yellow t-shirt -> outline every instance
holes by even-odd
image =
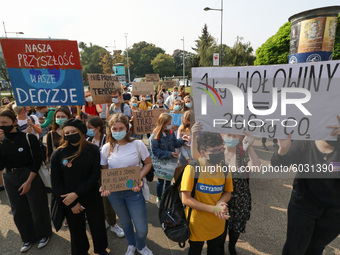
[[[139,101],[137,107],[141,110],[148,110],[148,107],[152,107],[153,106],[150,102],[146,101],[145,102],[141,101]]]
[[[202,203],[210,205],[216,205],[224,192],[233,192],[233,187],[231,173],[229,172],[226,179],[223,172],[216,172],[212,174],[208,172],[201,171],[198,180],[194,198]],[[192,209],[189,226],[191,233],[189,240],[194,241],[204,241],[213,239],[221,235],[225,229],[225,220],[219,219],[215,214],[203,211]],[[195,171],[193,167],[188,165],[184,170],[181,185],[181,191],[192,191],[194,183]],[[187,218],[189,210],[187,206],[185,212]],[[199,158],[200,166],[203,167],[201,159]]]

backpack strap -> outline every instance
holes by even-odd
[[[120,106],[122,114],[124,114],[124,107],[125,103],[123,101]]]

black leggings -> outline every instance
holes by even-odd
[[[224,243],[224,240],[222,238],[223,234],[211,240],[208,240],[207,243],[208,248],[207,251],[207,255],[223,255],[221,248],[221,243]],[[189,241],[190,245],[188,255],[197,255],[201,254],[204,243],[204,241]]]

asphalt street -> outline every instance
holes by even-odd
[[[251,218],[247,225],[245,234],[241,234],[240,239],[237,245],[237,250],[239,255],[280,255],[285,241],[287,217],[287,207],[292,187],[292,179],[262,178],[257,178],[261,176],[258,174],[252,176],[251,181],[252,203],[252,209]],[[188,247],[181,249],[178,244],[168,240],[161,229],[158,217],[158,212],[155,195],[156,189],[155,181],[150,184],[151,196],[151,201],[147,203],[149,230],[147,244],[154,254],[163,255],[172,255],[187,254]],[[20,237],[13,221],[13,216],[11,215],[9,202],[5,192],[0,192],[0,255],[13,255],[20,254],[19,250],[22,244]],[[40,250],[35,245],[25,254],[54,255],[61,255],[70,254],[70,237],[67,227],[63,227],[59,232],[53,234],[50,243],[44,248]],[[108,230],[108,235],[109,245],[108,249],[111,255],[124,255],[127,248],[126,238],[119,238],[113,233]],[[263,165],[268,165],[273,152],[272,141],[268,140],[267,145],[270,151],[264,151],[261,147],[260,140],[256,139],[254,146],[261,160]],[[340,236],[326,248],[324,254],[331,255],[335,254],[340,255]],[[92,243],[89,253],[94,255]],[[204,250],[203,254],[207,254]],[[89,234],[90,244],[91,239]]]

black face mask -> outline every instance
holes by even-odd
[[[8,125],[10,126],[0,126],[0,130],[1,128],[4,132],[6,134],[10,133],[14,127],[13,125]]]
[[[326,141],[330,146],[334,147],[338,147],[340,144],[340,142],[336,140],[335,141],[327,140]]]
[[[164,92],[167,90],[165,89],[161,90]]]
[[[78,143],[80,141],[80,137],[79,133],[77,133],[75,134],[68,135],[66,136],[67,135],[64,136],[65,140],[69,142],[69,144],[72,143]]]
[[[217,165],[222,161],[224,161],[224,152],[219,152],[221,153],[213,154],[209,154],[209,159],[206,160],[212,165]]]
[[[190,127],[190,124],[185,124],[184,127],[186,128]]]

